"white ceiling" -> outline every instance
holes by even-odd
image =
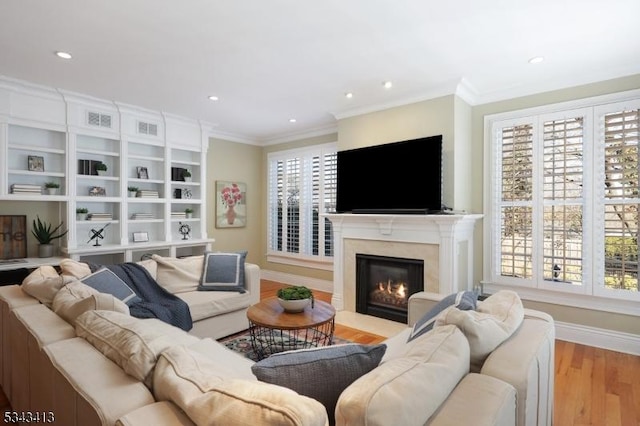
[[[640,0],[395,0],[101,0],[1,0],[0,5],[0,75],[198,119],[214,124],[216,133],[238,140],[262,144],[335,129],[337,118],[456,92],[474,104],[640,73]],[[68,62],[53,55],[58,49],[74,54]],[[527,62],[532,56],[545,56],[545,61],[534,66]],[[385,79],[395,84],[389,91],[381,86]],[[206,99],[212,93],[220,97],[216,103]],[[355,95],[351,100],[343,95],[350,91]]]

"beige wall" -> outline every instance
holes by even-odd
[[[214,251],[233,251],[248,250],[247,261],[261,265],[264,250],[260,238],[263,228],[263,215],[262,207],[264,190],[262,184],[264,179],[262,155],[262,148],[252,145],[231,142],[218,139],[210,138],[207,156],[207,230],[208,236],[216,240],[212,247]],[[215,182],[218,180],[242,182],[247,185],[247,222],[245,227],[239,228],[228,228],[218,229],[215,225],[216,204],[215,191]]]

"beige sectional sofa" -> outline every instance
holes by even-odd
[[[201,338],[155,319],[137,319],[115,309],[86,310],[69,323],[51,309],[24,293],[19,286],[0,287],[2,306],[2,383],[14,410],[51,411],[59,425],[155,425],[232,424],[328,425],[327,411],[320,402],[282,386],[258,381],[252,369],[256,365],[209,337]],[[386,351],[380,364],[339,392],[335,413],[336,424],[345,425],[462,425],[550,425],[552,412],[554,325],[549,315],[524,309],[516,303],[491,303],[490,297],[467,323],[452,324],[456,319],[443,312],[433,330],[409,342],[411,327],[386,341]],[[440,300],[440,295],[417,293],[410,298],[409,316],[411,325]],[[493,323],[492,338],[479,343],[477,333],[488,322]],[[314,379],[327,382],[333,368],[327,368],[327,374]],[[302,367],[300,380],[307,380]]]

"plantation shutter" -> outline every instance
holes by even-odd
[[[638,233],[639,227],[638,206],[640,202],[638,175],[640,165],[638,148],[640,121],[640,109],[631,109],[605,114],[603,119],[604,127],[604,201],[604,279],[606,288],[620,290],[639,291],[638,280]]]
[[[500,275],[506,277],[531,279],[533,274],[532,264],[533,248],[533,238],[532,229],[533,223],[532,210],[533,188],[533,124],[529,123],[512,126],[502,127],[497,133],[500,146],[498,162],[501,173],[498,177],[499,210],[498,214],[499,220],[498,228],[499,232],[498,262],[497,269]]]

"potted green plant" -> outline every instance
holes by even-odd
[[[45,185],[46,190],[49,195],[54,195],[56,194],[58,189],[60,186],[60,184],[56,182],[46,182]]]
[[[76,219],[80,221],[86,220],[87,218],[88,210],[87,208],[79,207],[81,208],[76,208]]]
[[[293,313],[302,312],[310,302],[312,308],[314,308],[314,299],[313,292],[308,288],[304,286],[292,286],[290,287],[286,287],[280,288],[277,292],[277,297],[280,304],[286,312]]]
[[[39,243],[39,257],[44,258],[53,256],[53,252],[54,246],[50,243],[54,240],[62,237],[66,235],[68,231],[60,232],[56,235],[56,232],[62,227],[64,222],[61,222],[59,225],[52,229],[52,224],[40,220],[38,215],[37,220],[33,220],[33,224],[32,233]]]
[[[95,167],[98,174],[99,175],[106,175],[106,173],[108,169],[107,165],[105,163],[99,162],[101,163],[97,163]]]
[[[185,169],[182,173],[183,180],[186,182],[191,182],[192,180],[192,175],[190,171]]]
[[[185,210],[186,218],[192,218],[192,217],[194,210],[191,208],[186,208]]]
[[[132,186],[128,186],[128,190],[130,198],[131,197],[136,197],[137,193],[139,189],[138,187]]]

